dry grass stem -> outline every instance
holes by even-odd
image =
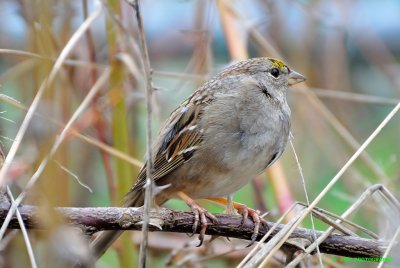
[[[117,158],[119,158],[139,168],[143,167],[143,162],[125,153],[120,151],[109,145],[92,137],[86,136],[78,132],[72,127],[68,129],[69,133],[78,139],[103,151]],[[0,100],[13,106],[21,110],[27,111],[29,109],[17,100],[3,94],[0,94]],[[38,117],[42,118],[51,123],[61,128],[65,128],[65,124],[62,123],[53,118],[51,118],[47,115],[42,114],[38,112],[35,112],[34,115]]]
[[[133,1],[126,1],[132,6],[135,11],[139,32],[139,36],[141,52],[146,84],[146,97],[147,119],[147,131],[146,135],[147,139],[147,151],[146,186],[144,206],[144,214],[142,228],[142,241],[140,245],[139,258],[139,267],[145,267],[146,263],[148,242],[148,230],[150,219],[150,211],[153,200],[154,182],[152,178],[153,167],[152,142],[152,91],[153,93],[150,63],[144,29],[141,15],[140,0]]]
[[[365,201],[378,191],[379,192],[383,192],[383,185],[373,185],[366,190],[357,200],[354,204],[345,211],[335,223],[338,224],[344,222],[352,226],[357,228],[375,239],[378,239],[377,235],[374,234],[368,231],[363,228],[358,228],[360,226],[355,225],[345,219],[362,206]],[[289,264],[294,267],[304,258],[314,250],[317,245],[323,242],[326,237],[330,235],[336,228],[332,226],[327,229],[322,236],[317,239],[315,243],[311,244],[304,252],[299,255]]]
[[[43,172],[48,163],[57,151],[61,144],[64,140],[68,133],[68,130],[77,119],[88,107],[90,103],[97,94],[108,79],[109,71],[106,69],[89,92],[78,108],[77,108],[72,116],[66,125],[62,130],[59,136],[57,137],[48,154],[43,160],[33,175],[32,175],[21,194],[12,203],[12,205],[6,218],[2,224],[0,231],[0,241],[2,237],[3,237],[9,223],[15,211],[25,197],[28,191],[32,188],[39,178]],[[96,16],[91,19],[95,19],[97,16],[95,12]],[[99,8],[99,13],[101,10]],[[33,115],[33,111],[31,114]]]
[[[301,222],[312,210],[333,186],[342,176],[344,173],[353,163],[361,154],[365,149],[376,137],[380,132],[400,109],[400,102],[387,116],[381,123],[361,146],[346,163],[332,179],[329,183],[319,194],[309,206],[309,207],[304,210],[293,225],[288,231],[287,233],[277,245],[276,247],[272,249],[266,257],[265,256],[264,262],[266,262],[272,258],[272,257],[288,238],[293,231]]]
[[[61,52],[54,65],[46,81],[42,83],[32,103],[29,108],[27,113],[16,135],[15,140],[12,145],[7,155],[3,166],[0,172],[0,187],[4,186],[7,172],[14,158],[19,147],[26,132],[28,126],[38,106],[44,92],[49,85],[51,85],[55,78],[63,63],[78,41],[94,21],[99,17],[102,12],[102,6],[97,4],[97,9],[88,18],[71,37],[69,41],[66,45]],[[5,227],[3,230],[3,224],[0,234],[0,239],[2,238],[5,230]]]
[[[293,140],[294,139],[290,138],[290,145],[294,155],[298,169],[301,179],[304,193],[306,198],[307,206],[310,204],[307,189],[305,178],[303,173],[302,168],[300,163],[295,149],[293,144]],[[314,222],[313,213],[311,213],[310,216],[311,224],[313,232],[314,230],[313,236],[314,234],[314,240],[318,240],[317,239],[315,232],[315,226]],[[323,266],[323,262],[322,260],[320,251],[318,245],[317,247],[317,253],[319,262],[321,266],[322,268]],[[291,138],[292,137],[292,133],[290,133]]]
[[[15,213],[17,217],[19,225],[20,225],[21,232],[23,236],[25,245],[26,247],[30,262],[32,268],[36,268],[38,267],[36,261],[31,242],[30,241],[27,230],[25,226],[25,224],[20,213],[17,208]],[[15,202],[11,191],[7,185],[7,193],[9,198],[12,203]]]

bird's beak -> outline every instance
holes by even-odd
[[[290,70],[288,81],[288,84],[291,86],[304,81],[307,79],[304,76],[297,72],[293,70]]]

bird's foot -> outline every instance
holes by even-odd
[[[195,218],[193,226],[193,235],[195,234],[198,227],[200,221],[201,227],[199,237],[200,242],[198,246],[198,247],[201,246],[204,240],[206,229],[208,225],[207,218],[209,218],[213,223],[217,223],[217,218],[212,214],[207,211],[207,210],[200,206],[196,203],[192,203],[194,204],[189,205],[191,209],[194,214]]]
[[[247,207],[246,205],[238,203],[235,203],[235,207],[240,215],[242,215],[243,219],[242,220],[242,225],[245,223],[249,216],[250,216],[254,223],[254,227],[252,236],[251,237],[251,241],[249,245],[246,247],[250,247],[256,241],[259,231],[260,225],[262,224],[267,227],[267,222],[261,217],[260,216],[260,211],[253,209]]]
[[[249,208],[245,205],[241,203],[235,202],[231,200],[225,198],[215,197],[209,197],[206,199],[219,204],[223,204],[227,206],[227,211],[231,213],[227,213],[229,214],[235,214],[234,212],[230,212],[232,211],[232,207],[236,210],[238,214],[242,215],[243,219],[241,224],[243,225],[250,216],[254,223],[254,230],[252,235],[250,244],[247,246],[249,247],[254,244],[257,238],[259,231],[260,225],[263,224],[264,226],[268,226],[266,221],[261,217],[260,216],[260,211]]]
[[[182,192],[178,192],[178,196],[189,206],[194,214],[195,220],[194,218],[193,231],[192,236],[196,233],[200,222],[201,227],[199,235],[200,244],[196,247],[200,247],[203,243],[205,234],[208,224],[207,218],[209,218],[213,223],[217,223],[218,221],[216,217],[205,209],[199,205],[192,199]]]

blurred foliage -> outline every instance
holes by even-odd
[[[306,75],[308,88],[317,95],[323,109],[314,102],[300,85],[289,94],[292,117],[293,143],[302,167],[310,200],[314,199],[356,150],[340,133],[340,127],[327,119],[324,109],[331,113],[344,128],[360,144],[367,138],[400,99],[399,60],[400,54],[400,1],[385,1],[384,5],[377,1],[251,1],[228,1],[233,19],[229,26],[239,36],[236,42],[245,44],[246,53],[252,56],[280,56],[292,67]],[[41,116],[33,117],[10,171],[13,193],[18,194],[48,152],[59,132],[106,67],[113,69],[110,80],[88,110],[81,114],[74,126],[81,134],[109,145],[142,161],[146,148],[146,118],[144,81],[143,74],[135,75],[120,61],[122,56],[129,54],[140,73],[141,65],[134,11],[123,1],[111,1],[72,50],[54,82],[46,90],[38,109]],[[153,102],[154,114],[154,135],[172,110],[206,79],[231,62],[233,44],[227,38],[227,28],[222,27],[220,1],[180,1],[143,0],[142,4],[144,21],[151,62],[155,92]],[[1,142],[4,152],[8,151],[26,113],[19,105],[29,107],[39,87],[48,76],[50,70],[71,37],[101,2],[96,1],[2,0],[0,4],[0,38]],[[45,206],[102,206],[120,204],[121,195],[134,183],[138,168],[72,135],[64,141],[59,151],[25,202]],[[400,144],[400,118],[397,114],[366,150],[367,156],[359,159],[318,205],[325,210],[341,215],[371,184],[382,183],[398,196]],[[280,191],[272,188],[267,176],[263,174],[259,179],[261,183],[246,186],[235,195],[235,200],[251,207],[265,207],[272,212],[269,217],[275,221],[284,211],[278,211]],[[380,234],[382,238],[390,238],[397,223],[386,209],[381,199],[377,198],[363,206],[351,220]],[[164,234],[154,233],[150,235],[151,254],[148,267],[163,267],[170,257],[172,250],[192,239],[178,233],[174,237],[179,243],[165,243]],[[306,201],[298,168],[289,144],[281,161],[293,200]],[[3,261],[10,267],[28,267],[29,263],[22,237],[18,233],[2,253]],[[208,259],[204,256],[215,254],[207,244],[210,252],[193,250],[191,261],[195,262],[196,258],[205,258],[197,267],[229,267],[239,262],[247,250],[239,250],[235,258],[230,254]],[[132,251],[130,263],[135,260],[133,247],[123,253],[132,237],[132,233],[119,243],[100,260],[102,267],[124,266],[123,255]],[[50,236],[33,230],[30,234],[39,267],[53,267],[54,263],[46,263]],[[171,200],[165,205],[177,209],[188,209],[181,200]],[[47,213],[46,223],[55,229],[60,222]],[[221,213],[224,209],[206,202],[200,202],[213,212]],[[261,188],[262,200],[256,200],[254,188]],[[80,185],[74,176],[92,189],[92,193]],[[316,221],[316,229],[327,228],[326,224]],[[302,226],[311,227],[308,218]],[[231,248],[227,242],[221,250]],[[353,262],[344,266],[357,267]],[[36,55],[26,55],[21,52],[30,52]]]

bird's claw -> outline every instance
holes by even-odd
[[[249,245],[246,247],[249,247],[253,245],[257,238],[259,232],[260,224],[262,224],[267,227],[267,222],[261,217],[260,216],[260,211],[249,208],[245,205],[241,205],[241,206],[237,208],[238,213],[242,215],[242,220],[241,224],[244,225],[244,224],[248,218],[250,216],[254,223],[254,227],[252,236],[251,237],[251,241]]]
[[[217,223],[218,221],[216,217],[205,209],[195,203],[190,205],[191,210],[194,214],[194,220],[192,236],[196,233],[199,223],[200,221],[201,227],[199,237],[200,243],[196,246],[199,247],[203,244],[206,229],[208,225],[207,218],[209,218],[213,223]]]

